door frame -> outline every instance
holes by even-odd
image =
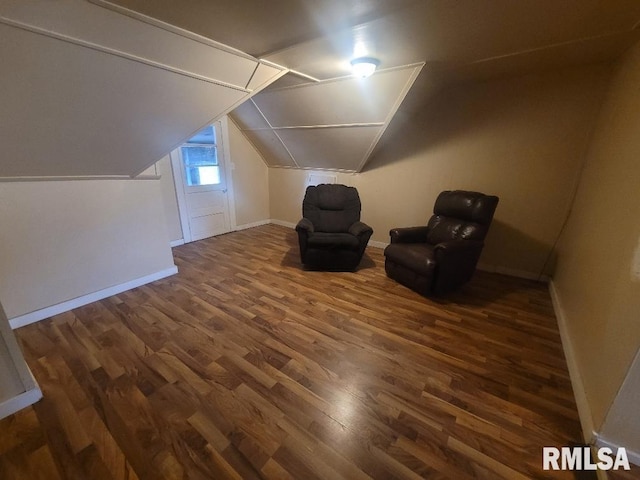
[[[229,226],[229,231],[235,231],[237,227],[235,209],[235,201],[233,185],[233,173],[234,165],[231,160],[229,144],[228,119],[226,115],[220,119],[209,124],[220,130],[220,140],[221,144],[217,146],[222,155],[227,193],[227,200],[226,205],[228,210]],[[181,159],[179,147],[170,153],[171,166],[173,175],[176,196],[181,227],[184,243],[188,243],[193,241],[189,221],[186,194],[184,186],[184,174]]]

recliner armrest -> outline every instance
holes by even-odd
[[[356,222],[350,226],[348,232],[353,235],[358,237],[366,233],[372,234],[373,233],[373,229],[369,226],[361,221]]]
[[[439,243],[434,246],[434,256],[437,263],[438,274],[432,289],[436,294],[442,294],[454,290],[471,279],[474,273],[478,261],[484,245],[483,241],[477,240],[452,240]]]
[[[306,218],[302,218],[295,227],[296,231],[300,232],[303,231],[308,233],[312,233],[314,232],[314,228],[313,224],[310,220]]]
[[[419,226],[415,227],[394,228],[390,230],[391,243],[426,243],[429,229],[427,226]]]
[[[484,241],[472,240],[453,240],[451,241],[441,242],[434,246],[434,251],[436,258],[444,256],[447,256],[470,252],[479,253],[482,249],[484,245]]]

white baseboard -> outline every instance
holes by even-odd
[[[529,280],[533,280],[548,283],[551,279],[549,276],[517,269],[506,267],[481,263],[476,266],[478,270],[494,273],[504,274],[505,275]]]
[[[184,239],[179,239],[170,242],[170,246],[171,248],[179,246],[186,244],[185,243]]]
[[[272,223],[272,221],[268,219],[264,220],[240,225],[237,225],[234,229],[234,231],[238,231],[253,228],[264,225]]]
[[[32,405],[41,399],[43,395],[29,368],[28,373],[30,376],[29,382],[23,382],[29,385],[28,390],[22,393],[0,403],[0,419],[2,419],[17,412],[22,409]]]
[[[275,219],[271,219],[269,222],[269,223],[295,229],[296,225],[296,223],[293,223],[285,221]]]
[[[598,434],[594,434],[595,438],[594,445],[599,448],[606,447],[610,448],[613,451],[617,451],[621,446],[614,443],[603,437]],[[640,466],[640,452],[636,452],[629,449],[625,447],[625,448],[629,461],[635,465]]]
[[[9,323],[13,330],[39,321],[50,317],[103,299],[166,277],[176,274],[178,270],[176,266],[139,278],[85,295],[51,306],[9,319]]]
[[[368,245],[369,246],[382,249],[386,248],[389,244],[388,242],[383,242],[371,240],[369,240]]]
[[[549,283],[549,290],[554,310],[557,320],[564,353],[578,410],[578,413],[582,428],[584,441],[588,444],[593,444],[597,436],[586,394],[583,381],[581,376],[572,342],[570,337],[565,313],[554,282],[552,279]]]

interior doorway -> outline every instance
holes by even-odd
[[[228,151],[225,144],[225,126],[222,121],[218,121],[201,130],[181,146],[170,153],[184,242],[187,243],[232,231],[232,218],[231,213],[232,195]]]

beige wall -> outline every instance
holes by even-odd
[[[171,242],[181,240],[183,237],[176,195],[176,191],[170,157],[167,155],[155,165],[156,171],[160,178],[160,186],[164,215],[166,222],[168,237]]]
[[[637,92],[640,81],[640,44],[626,54],[618,67],[607,94],[588,155],[573,211],[558,247],[558,267],[554,282],[563,313],[595,429],[599,429],[640,345],[640,97]]]
[[[163,217],[159,180],[92,180],[84,181],[22,182],[0,183],[0,258],[0,299],[10,319],[108,288],[174,268],[169,242]]]
[[[230,118],[228,122],[229,143],[229,150],[234,169],[232,173],[235,205],[236,222],[239,227],[249,224],[266,221],[270,218],[269,211],[269,185],[268,168],[257,150],[246,138]]]
[[[362,219],[374,228],[373,241],[388,242],[388,232],[391,227],[424,224],[430,215],[437,193],[447,189],[470,189],[498,195],[501,199],[482,259],[483,264],[508,272],[535,275],[540,273],[567,214],[581,165],[610,73],[608,67],[591,67],[545,74],[531,75],[451,88],[438,95],[420,115],[407,119],[399,115],[392,126],[390,134],[383,137],[384,147],[375,154],[363,172],[357,175],[340,175],[342,179],[358,188],[363,204]],[[271,215],[273,219],[294,223],[299,220],[305,172],[286,169],[270,169]],[[332,146],[328,144],[326,154],[331,155]]]
[[[290,169],[286,168],[269,168],[269,192],[271,219],[289,224],[296,224],[302,217],[302,203],[309,176],[311,173],[325,173],[331,175],[337,175],[337,183],[353,186],[356,175],[350,174],[331,172],[325,172],[313,170]],[[365,218],[364,205],[363,207],[363,221]]]

